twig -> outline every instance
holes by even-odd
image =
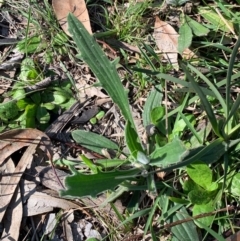
[[[207,213],[203,213],[203,214],[196,215],[192,217],[187,218],[183,220],[179,220],[172,223],[167,224],[159,227],[161,228],[159,229],[168,229],[177,225],[181,224],[198,219],[205,217],[211,216],[216,214],[220,212],[226,212],[234,210],[239,209],[234,206],[229,206],[231,207],[228,207],[211,212]]]

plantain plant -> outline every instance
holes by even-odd
[[[87,131],[79,130],[72,131],[72,136],[75,141],[88,149],[101,154],[103,149],[111,149],[116,153],[115,158],[96,160],[94,163],[85,156],[81,155],[82,160],[91,172],[86,173],[71,166],[72,175],[65,178],[66,189],[59,191],[61,195],[70,198],[78,198],[88,196],[95,197],[104,191],[111,190],[111,194],[107,198],[108,203],[126,191],[137,191],[149,189],[150,193],[156,195],[160,206],[166,209],[161,201],[165,195],[161,191],[158,195],[158,187],[165,191],[163,183],[155,181],[154,174],[159,170],[167,172],[177,169],[182,170],[187,166],[187,173],[192,180],[187,183],[183,183],[183,189],[185,193],[180,199],[180,203],[176,208],[186,213],[185,205],[194,204],[194,210],[196,214],[213,210],[222,193],[231,182],[231,177],[225,174],[224,181],[213,177],[213,174],[209,167],[215,163],[224,160],[224,171],[228,170],[227,160],[229,156],[229,150],[238,150],[240,140],[237,132],[240,126],[237,122],[238,115],[236,111],[239,106],[239,97],[234,103],[229,100],[229,90],[231,82],[238,77],[230,74],[234,65],[230,64],[227,78],[215,86],[203,75],[191,65],[182,63],[182,67],[186,75],[186,81],[168,75],[155,70],[147,70],[141,69],[140,71],[151,75],[160,80],[167,80],[181,85],[195,93],[193,97],[187,94],[177,108],[166,114],[162,102],[161,84],[156,85],[150,93],[145,104],[143,114],[143,123],[146,128],[152,125],[154,129],[152,136],[149,136],[149,147],[145,150],[138,135],[129,106],[127,93],[120,80],[114,62],[110,62],[94,38],[86,30],[82,24],[74,15],[69,14],[68,19],[69,30],[79,51],[78,57],[87,63],[95,75],[101,85],[119,108],[125,120],[125,142],[128,148],[128,153],[123,153],[117,144],[102,136]],[[194,116],[183,113],[184,108],[200,99],[210,124],[204,130],[196,131],[194,127],[196,121]],[[223,110],[223,117],[218,120],[207,96],[211,96],[218,100]],[[200,227],[204,229],[218,239],[222,240],[220,236],[207,227],[212,224],[212,217],[195,223]],[[206,201],[196,202],[195,193],[200,191],[206,195],[208,201],[215,196],[215,204]],[[182,224],[182,228],[191,231],[191,238],[197,237],[193,240],[199,240],[195,226],[187,224]],[[204,80],[209,88],[201,87],[194,79],[193,74]],[[187,141],[181,140],[184,130],[190,130],[192,134],[191,139]],[[226,84],[226,100],[223,99],[217,88]],[[152,216],[150,210],[145,210],[149,215],[145,231],[149,230]],[[231,56],[230,63],[235,58],[240,42],[239,39]],[[167,131],[163,128],[166,119],[171,120],[172,126]],[[204,185],[201,178],[194,178],[195,174],[200,177],[205,171],[208,175]],[[215,133],[216,138],[207,143],[207,139],[211,130]],[[167,220],[172,214],[177,221],[181,217],[173,212],[167,214]],[[172,232],[181,233],[181,225],[172,228]],[[126,156],[124,160],[116,158],[120,153]],[[172,198],[172,202],[178,203],[179,199]],[[123,222],[123,224],[131,219],[131,217]],[[237,176],[233,183],[236,184]]]

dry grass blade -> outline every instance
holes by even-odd
[[[80,20],[84,26],[91,35],[92,33],[89,16],[87,8],[84,0],[53,0],[52,3],[53,8],[59,22],[59,23],[64,31],[67,35],[71,36],[71,35],[68,30],[67,17],[69,13],[71,13],[78,18],[79,22]]]

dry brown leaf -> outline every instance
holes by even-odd
[[[164,58],[168,60],[174,67],[176,69],[178,69],[178,39],[179,35],[172,26],[167,23],[163,21],[161,21],[159,17],[156,17],[154,28],[154,32],[153,36],[155,39],[157,45],[160,50],[163,54]]]
[[[188,48],[184,50],[182,54],[183,59],[190,60],[188,59],[193,59],[194,58],[195,59],[199,57],[192,51]]]
[[[75,237],[74,239],[71,225],[73,223],[74,219],[74,215],[73,210],[69,210],[68,212],[63,213],[62,218],[63,222],[62,224],[64,227],[66,238],[66,240],[71,241],[77,240],[78,238],[79,237]]]
[[[24,153],[16,167],[9,180],[8,183],[5,183],[3,188],[2,189],[2,194],[0,198],[0,210],[1,208],[0,217],[0,222],[2,221],[3,217],[17,187],[23,173],[28,165],[32,162],[33,156],[39,143],[41,139],[41,137],[37,137],[33,144],[30,145]]]
[[[13,240],[17,240],[19,239],[19,235],[20,227],[22,219],[23,212],[21,194],[19,186],[16,189],[12,199],[9,205],[3,220],[4,229],[2,235],[2,239],[0,240],[7,240],[5,241]],[[4,165],[0,166],[4,167],[4,171],[1,167],[1,173],[13,173],[15,168],[13,161],[10,157]],[[8,176],[3,176],[2,180],[1,178],[1,182],[4,186],[4,183],[9,183],[10,178],[9,174]],[[2,188],[0,188],[1,197],[2,195]]]
[[[48,188],[53,190],[58,191],[62,190],[64,188],[60,185],[59,180],[64,186],[64,180],[65,178],[68,174],[61,170],[57,169],[56,168],[54,172],[52,167],[47,167],[40,166],[36,167],[36,171],[37,170],[39,174],[38,175],[40,179],[41,184]],[[58,176],[59,181],[57,180],[56,175]]]
[[[236,232],[238,233],[233,234],[229,237],[226,239],[224,240],[229,241],[239,241],[240,239],[240,231]]]
[[[36,192],[30,196],[27,203],[24,207],[24,216],[32,216],[40,214],[54,210],[52,209],[55,208],[60,208],[64,210],[74,209],[78,209],[80,207],[76,204],[75,204],[72,202],[64,199],[53,197],[45,193],[37,192]]]
[[[68,30],[67,17],[69,13],[73,13],[73,15],[77,17],[79,21],[83,24],[89,33],[92,34],[92,33],[89,16],[87,8],[84,0],[52,0],[52,4],[54,11],[61,26],[64,31],[67,35],[71,36],[71,35]]]
[[[11,154],[24,147],[28,146],[33,143],[37,136],[41,136],[42,137],[41,141],[41,145],[39,147],[48,155],[48,159],[51,159],[52,155],[53,156],[51,143],[48,136],[42,132],[38,130],[34,129],[16,129],[18,130],[13,130],[0,134],[0,166],[4,161],[4,160],[10,156]]]

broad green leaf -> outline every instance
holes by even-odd
[[[55,104],[51,103],[46,103],[42,104],[42,106],[49,110],[53,110],[55,108]]]
[[[74,98],[69,99],[67,102],[61,104],[61,108],[65,110],[69,109],[76,101]]]
[[[184,191],[184,193],[188,194],[189,192],[198,188],[198,185],[191,179],[189,179],[185,181],[184,182],[182,187]]]
[[[66,97],[67,98],[73,97],[72,96],[72,90],[67,87],[61,86],[63,87],[55,87],[51,88],[55,91],[53,92],[56,92]]]
[[[19,77],[20,80],[25,81],[33,81],[35,82],[41,79],[38,78],[40,77],[38,72],[35,66],[34,60],[30,58],[26,58],[22,61],[21,66],[21,71]]]
[[[2,103],[0,105],[0,119],[2,119],[4,121],[9,121],[7,120],[12,119],[16,117],[17,117],[18,113],[19,113],[19,109],[17,104],[16,101],[8,101],[10,102]]]
[[[34,37],[29,37],[20,41],[17,45],[16,48],[22,53],[35,53],[40,51],[44,48],[47,47],[47,43],[44,41],[43,40],[42,36],[32,36]]]
[[[180,157],[181,160],[175,164],[173,164],[169,167],[165,167],[160,170],[162,171],[167,171],[186,166],[192,163],[197,160],[200,160],[206,163],[206,164],[210,164],[214,163],[220,159],[222,155],[226,152],[226,143],[220,138],[216,140],[215,140],[211,143],[209,145],[196,148],[187,150],[186,152],[182,154],[181,159]],[[239,143],[239,138],[238,140],[230,141],[228,144],[229,148],[232,147],[238,143]]]
[[[192,204],[196,204],[200,205],[209,203],[214,198],[216,194],[215,190],[214,192],[210,192],[205,190],[200,187],[198,188],[197,188],[193,190],[188,193],[188,197]]]
[[[204,188],[206,190],[208,190],[208,186],[212,184],[212,170],[204,163],[199,161],[195,161],[195,162],[187,166],[187,172],[191,179],[200,186]]]
[[[20,89],[14,90],[13,94],[12,98],[13,96],[13,99],[19,100],[17,99],[23,99],[25,96],[25,90],[22,88],[18,88]]]
[[[142,119],[143,117],[143,123],[144,127],[145,127],[151,124],[151,120],[150,115],[152,110],[156,107],[160,106],[162,101],[163,95],[161,91],[162,89],[161,85],[156,86],[153,90],[152,89],[147,99],[143,108],[143,114]]]
[[[40,105],[41,103],[41,96],[40,92],[38,92],[31,94],[30,97],[35,104]]]
[[[166,146],[156,148],[156,149],[150,156],[150,161],[149,165],[154,166],[162,167],[166,167],[168,166],[182,161],[186,154],[188,154],[188,152],[181,141],[177,138],[176,137],[173,141],[165,145]]]
[[[45,124],[49,122],[50,120],[50,115],[46,108],[42,106],[38,106],[37,109],[36,113],[36,117],[40,124]]]
[[[149,159],[145,154],[140,151],[138,151],[137,154],[137,161],[141,163],[142,164],[146,165],[149,164],[150,160]]]
[[[26,128],[35,128],[36,124],[35,123],[35,119],[37,108],[38,107],[34,104],[31,104],[27,106],[25,111],[26,115],[25,113],[26,121]]]
[[[172,239],[174,241],[180,241],[178,240],[185,241],[198,241],[200,240],[198,234],[196,226],[193,221],[189,221],[175,226],[171,228],[171,231],[173,234],[174,235]],[[173,222],[186,219],[187,218],[189,218],[189,215],[185,207],[182,207],[179,211],[175,212],[174,217],[173,215],[172,222]]]
[[[222,16],[224,18],[223,14],[221,17],[220,15],[216,13],[211,9],[198,8],[198,11],[200,15],[204,18],[210,23],[214,26],[215,30],[217,30],[219,29],[225,32],[230,32],[230,30],[226,24],[227,23],[233,29],[234,29],[233,24],[232,22],[226,19],[225,18],[223,22]]]
[[[139,173],[139,169],[135,169],[124,171],[120,171],[104,172],[98,171],[98,173],[89,175],[81,173],[72,168],[71,169],[74,175],[68,176],[65,179],[65,184],[67,189],[65,190],[60,191],[60,195],[65,197],[72,198],[78,198],[83,197],[90,196],[94,198],[99,194],[107,190],[112,190],[113,192],[115,188],[125,180],[126,179],[121,179],[118,177],[125,176],[129,176],[129,180],[131,175],[132,177],[138,173]]]
[[[159,107],[156,107],[153,109],[152,110],[150,113],[151,117],[151,121],[154,125],[158,125],[158,123],[162,120],[165,115],[165,108],[161,106],[157,106]]]
[[[166,2],[168,5],[179,6],[183,5],[185,3],[189,1],[187,0],[166,0]]]
[[[199,205],[197,205],[197,204],[193,206],[192,213],[193,211],[193,216],[199,215],[200,214],[213,212],[215,209],[215,208],[212,203],[213,202],[208,202],[210,203]],[[200,223],[199,222],[205,225],[206,226],[210,226],[212,223],[214,219],[214,216],[206,216],[208,217],[204,217],[197,220],[200,221],[195,224],[201,228],[203,228],[203,226],[198,224]]]
[[[53,103],[57,105],[61,105],[63,103],[67,100],[67,98],[64,93],[65,92],[55,91],[54,91],[53,95],[54,99]]]
[[[115,67],[108,59],[105,54],[97,43],[93,36],[89,34],[83,25],[73,14],[68,14],[68,22],[69,30],[79,50],[80,50],[82,59],[88,64],[90,68],[93,72],[100,82],[102,86],[107,92],[112,99],[114,103],[118,105],[122,113],[126,120],[127,120],[131,123],[133,127],[135,127],[132,115],[129,106],[128,98],[125,90],[124,89],[119,76]]]
[[[236,173],[233,178],[230,186],[230,192],[234,195],[238,197],[240,197],[240,173]]]
[[[209,33],[209,29],[205,27],[201,24],[189,17],[190,16],[185,15],[185,18],[187,23],[190,27],[195,35],[198,36],[204,36],[208,34]]]
[[[90,132],[82,130],[76,130],[71,133],[74,140],[79,144],[85,147],[90,150],[91,150],[100,154],[102,154],[102,149],[108,149],[117,150],[119,149],[118,145],[108,139],[103,136]]]
[[[17,105],[20,111],[21,110],[25,110],[26,106],[30,104],[34,104],[31,102],[33,101],[28,98],[25,98],[17,101]]]
[[[139,138],[137,134],[133,128],[132,127],[130,122],[128,122],[126,123],[125,132],[125,140],[129,150],[131,154],[134,158],[136,161],[137,159],[138,152],[144,152],[142,147],[139,141]]]
[[[178,51],[181,55],[185,49],[189,47],[190,47],[190,46],[192,42],[192,31],[188,24],[186,22],[182,24],[179,30],[178,45]]]

